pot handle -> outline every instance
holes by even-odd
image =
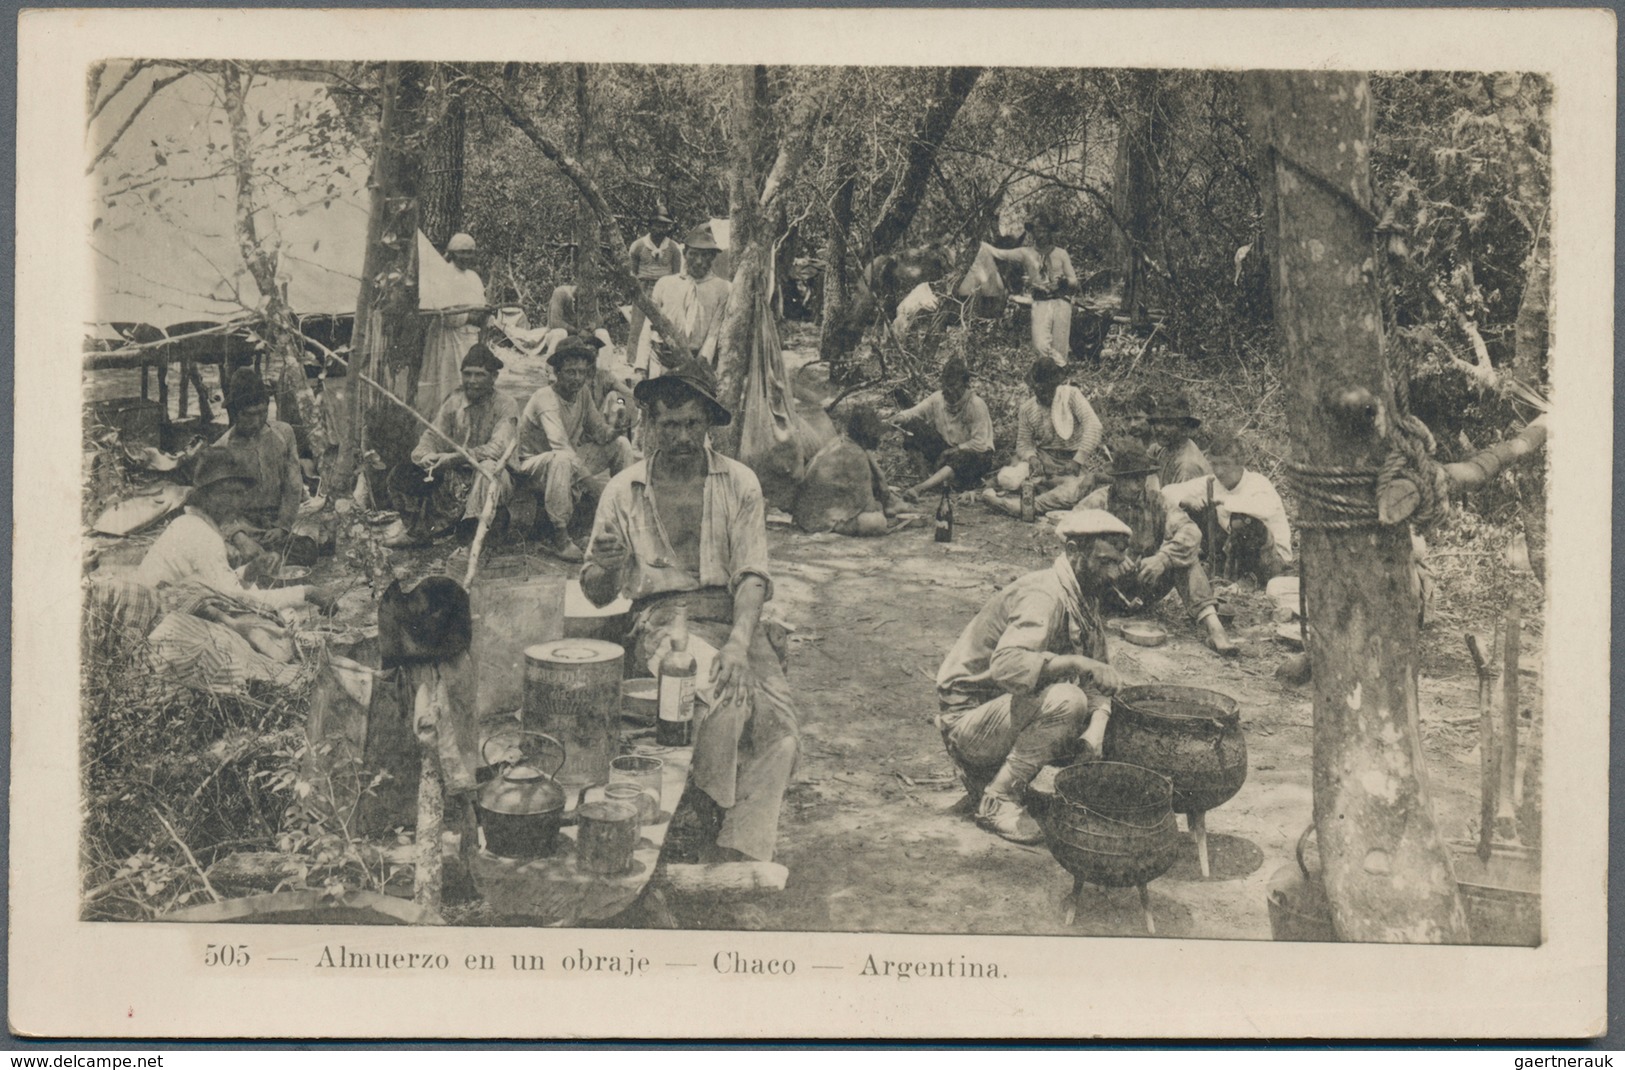
[[[577,794],[574,808],[562,814],[560,823],[561,827],[577,825],[579,812],[584,802],[587,792],[595,788],[604,786],[609,782],[605,781],[583,785]]]
[[[501,739],[513,736],[537,738],[551,743],[558,753],[558,761],[552,770],[545,772],[550,779],[555,778],[566,760],[566,750],[563,744],[555,737],[545,733],[529,730],[519,730],[513,733],[502,731],[495,733],[482,744],[480,750],[482,760],[487,765],[495,765],[488,752],[489,745]]]
[[[1310,881],[1314,879],[1308,870],[1304,855],[1306,844],[1310,835],[1316,831],[1316,823],[1312,820],[1298,838],[1295,851],[1297,863],[1306,881]]]

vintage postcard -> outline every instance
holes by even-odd
[[[27,11],[20,18],[9,1017],[17,1034],[46,1037],[1582,1038],[1605,1029],[1615,27],[1609,11],[843,11]]]

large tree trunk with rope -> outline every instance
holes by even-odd
[[[260,329],[270,359],[279,372],[279,416],[294,426],[302,444],[319,464],[325,464],[335,444],[328,433],[322,408],[304,375],[304,338],[278,280],[278,256],[274,242],[266,242],[256,215],[259,209],[255,192],[255,160],[246,115],[245,69],[234,60],[221,63],[222,97],[231,133],[236,196],[234,222],[239,251],[262,297]]]
[[[1287,409],[1303,506],[1301,551],[1314,691],[1314,814],[1333,922],[1344,941],[1463,942],[1469,937],[1444,843],[1433,817],[1420,741],[1417,702],[1418,601],[1410,586],[1411,542],[1406,524],[1380,524],[1375,500],[1378,476],[1405,433],[1385,355],[1369,156],[1373,112],[1365,75],[1341,72],[1262,72],[1245,75],[1251,133],[1267,157],[1269,199],[1263,224],[1273,263],[1275,309],[1288,360],[1286,380],[1294,392]]]

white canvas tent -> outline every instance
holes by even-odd
[[[89,175],[95,212],[90,234],[94,287],[87,323],[142,322],[162,328],[197,321],[224,322],[251,314],[261,305],[260,293],[244,264],[235,233],[236,177],[231,154],[231,134],[216,75],[196,71],[158,90]],[[352,314],[358,294],[368,225],[370,145],[361,144],[343,120],[325,82],[280,75],[250,79],[246,112],[255,167],[256,226],[262,239],[277,248],[279,280],[296,314]],[[86,136],[87,158],[94,157],[126,122],[156,80],[178,73],[172,67],[140,70],[96,118]],[[451,269],[420,234],[420,306],[436,309],[437,281]],[[102,75],[104,94],[131,68],[128,61],[114,61]]]

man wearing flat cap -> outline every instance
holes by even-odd
[[[464,520],[471,530],[483,510],[486,493],[496,493],[498,506],[507,500],[511,485],[507,471],[498,465],[515,439],[519,413],[515,402],[495,389],[498,374],[505,365],[482,343],[475,343],[461,362],[461,386],[444,399],[433,420],[434,430],[425,429],[411,455],[411,462],[397,466],[390,474],[387,487],[408,528],[404,535],[385,544],[397,546],[420,545],[455,528]],[[465,453],[489,471],[476,472]]]
[[[1038,843],[1043,832],[1026,809],[1022,798],[1030,782],[1045,765],[1097,758],[1102,750],[1112,696],[1120,682],[1109,662],[1100,600],[1125,569],[1124,550],[1132,532],[1120,520],[1100,509],[1081,509],[1069,513],[1056,525],[1065,547],[1050,568],[1027,574],[993,596],[965,628],[943,662],[936,679],[940,710],[936,725],[971,797],[978,825],[1014,843]]]
[[[1080,500],[1077,509],[1103,509],[1121,520],[1132,532],[1128,550],[1133,566],[1105,599],[1112,612],[1128,612],[1141,606],[1150,608],[1176,587],[1191,617],[1204,627],[1206,644],[1215,652],[1228,657],[1238,653],[1218,616],[1213,588],[1199,558],[1203,533],[1184,510],[1161,494],[1156,466],[1140,443],[1128,439],[1114,445],[1110,483]]]
[[[691,230],[685,238],[684,266],[682,270],[657,280],[651,292],[651,299],[682,336],[678,341],[692,353],[714,368],[721,325],[732,284],[711,274],[711,269],[721,250],[708,223]],[[653,376],[659,373],[663,353],[670,359],[670,349],[662,345],[651,325],[646,324],[637,345],[634,367]]]
[[[609,478],[634,462],[632,445],[606,421],[590,386],[597,370],[597,348],[583,337],[571,336],[560,344],[548,359],[557,380],[537,390],[528,401],[519,419],[517,450],[513,468],[522,486],[538,494],[552,530],[551,547],[555,555],[566,561],[580,562],[584,556],[569,534],[572,519],[580,508],[593,509]]]
[[[644,443],[649,455],[612,478],[599,502],[581,581],[584,593],[598,606],[624,595],[632,602],[633,634],[642,660],[658,654],[680,609],[686,610],[691,650],[700,664],[694,750],[687,804],[719,828],[701,860],[772,860],[781,805],[798,752],[798,716],[781,663],[760,618],[771,591],[762,492],[756,476],[747,466],[714,452],[706,439],[710,428],[731,422],[731,414],[717,399],[711,371],[693,360],[637,385],[634,395],[645,410]]]

